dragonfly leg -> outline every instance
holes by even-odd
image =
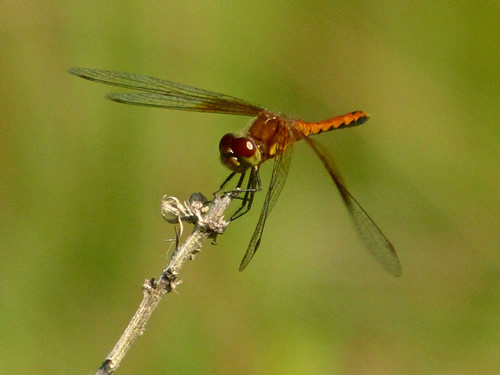
[[[236,172],[232,172],[224,181],[220,186],[220,188],[218,191],[222,190],[227,183],[236,175]],[[243,180],[245,174],[243,172],[242,176],[241,176],[237,186],[241,187]]]
[[[240,193],[244,193],[244,197],[238,197],[235,199],[239,199],[243,202],[241,205],[231,217],[230,221],[232,221],[244,215],[250,210],[252,206],[255,193],[262,190],[262,186],[260,178],[258,171],[258,168],[252,168],[251,170],[246,188],[242,189],[243,182],[246,176],[246,172],[242,173],[238,181],[234,190],[230,190],[229,192],[233,191]],[[220,188],[215,194],[222,190],[232,179],[238,172],[232,172],[224,181],[220,186]]]
[[[224,187],[227,183],[231,181],[233,177],[238,173],[236,172],[232,172],[224,181],[216,192],[213,193],[214,196],[222,191],[224,192],[222,194],[237,192],[238,193],[239,193],[246,190],[242,189],[241,189],[246,173],[242,173],[235,188],[231,190],[225,191],[223,191]],[[238,197],[235,199],[244,199],[239,197]],[[211,203],[211,200],[210,202],[207,203]]]
[[[234,190],[224,191],[223,194],[228,193],[236,192],[240,192],[242,191],[241,187],[246,173],[242,173],[240,177],[236,187]],[[238,173],[236,172],[232,172],[224,181],[216,192],[213,193],[214,196],[222,191],[223,191],[224,186]],[[211,201],[207,202],[211,204]],[[241,198],[236,198],[239,199],[243,199]]]
[[[232,172],[224,181],[220,186],[218,190],[213,193],[214,196],[221,192],[226,184],[230,181],[231,181],[233,177],[238,173],[236,172]],[[241,187],[245,174],[243,173],[240,178],[237,185],[236,189],[239,189],[241,192]],[[212,201],[208,201],[204,203],[206,204],[204,205],[208,205],[212,203]]]
[[[254,198],[256,192],[262,190],[262,186],[257,167],[251,171],[246,189],[242,190],[246,193],[242,199],[242,204],[238,210],[231,216],[231,222],[249,212],[252,206]]]

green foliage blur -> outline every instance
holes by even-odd
[[[331,152],[350,190],[395,245],[403,265],[403,276],[397,280],[385,272],[362,247],[340,198],[323,167],[303,143],[296,145],[287,185],[269,219],[261,248],[243,274],[237,269],[250,238],[264,194],[260,194],[251,213],[232,224],[214,247],[207,242],[199,255],[183,269],[178,293],[166,297],[116,374],[495,374],[500,367],[499,188],[500,139],[498,5],[497,1],[417,2],[371,1],[334,2],[230,1],[110,1],[94,2],[4,2],[0,14],[0,135],[0,269],[1,273],[0,374],[92,374],[114,345],[140,302],[142,281],[160,275],[172,250],[174,227],[160,219],[159,206],[163,193],[184,199],[197,190],[210,197],[229,172],[219,163],[217,144],[222,134],[239,131],[250,123],[246,117],[172,111],[115,104],[102,98],[106,93],[120,90],[70,76],[66,69],[76,66],[133,72],[176,81],[234,96],[307,120],[320,120],[358,109],[370,113],[370,122],[360,127],[322,134],[317,139]],[[264,187],[269,179],[270,165],[262,169]]]

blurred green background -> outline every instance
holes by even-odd
[[[67,75],[68,67],[80,66],[140,73],[225,93],[312,121],[362,108],[372,119],[363,127],[324,134],[316,139],[330,150],[350,189],[398,249],[404,275],[398,280],[386,273],[362,247],[339,196],[321,164],[304,144],[296,145],[288,182],[269,220],[261,249],[244,273],[237,271],[258,216],[258,209],[231,225],[216,247],[208,244],[182,271],[183,284],[163,301],[117,374],[494,374],[500,368],[500,235],[499,25],[499,2],[371,1],[336,2],[224,1],[33,1],[3,2],[0,14],[1,133],[0,144],[1,273],[0,374],[92,374],[109,352],[139,304],[143,279],[157,277],[167,262],[174,227],[161,220],[158,207],[163,193],[185,199],[198,190],[209,196],[229,173],[218,161],[218,141],[223,134],[244,128],[250,121],[245,117],[171,111],[115,104],[102,98],[115,89]],[[263,167],[263,184],[269,179],[270,165]]]

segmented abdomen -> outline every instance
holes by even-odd
[[[296,121],[295,125],[296,129],[303,136],[315,135],[327,131],[343,128],[349,126],[355,126],[360,125],[367,121],[369,117],[367,114],[361,111],[355,111],[349,113],[326,120],[319,122],[305,122],[300,120]]]

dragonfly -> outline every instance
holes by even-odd
[[[114,71],[76,67],[69,70],[71,74],[95,82],[136,90],[135,92],[113,93],[106,95],[107,99],[121,103],[170,109],[246,116],[255,118],[248,129],[240,134],[228,133],[221,138],[219,149],[221,162],[232,171],[222,184],[221,189],[236,175],[240,176],[235,188],[244,193],[240,208],[232,215],[231,220],[241,217],[251,209],[256,191],[263,190],[259,173],[261,165],[268,160],[274,160],[271,177],[261,212],[250,242],[238,270],[244,270],[259,248],[267,219],[283,188],[289,171],[292,147],[297,142],[304,139],[321,161],[337,188],[352,218],[358,233],[369,251],[389,273],[395,276],[401,276],[402,268],[394,247],[383,233],[345,186],[334,164],[310,137],[328,131],[360,125],[368,121],[368,115],[362,111],[354,111],[319,122],[308,122],[270,111],[265,108],[234,97],[148,76]],[[242,188],[247,175],[248,175],[246,188]]]

